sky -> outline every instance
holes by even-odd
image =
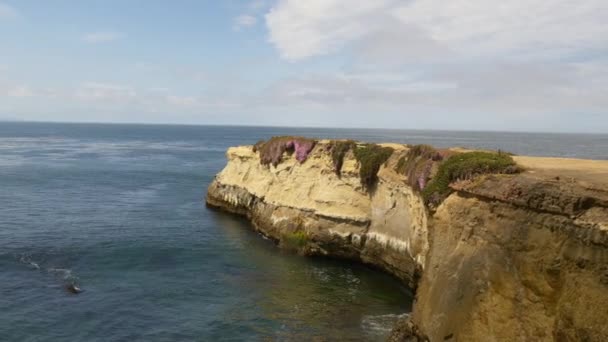
[[[399,0],[184,0],[168,1],[146,0],[98,0],[76,1],[0,0],[0,120],[205,124],[525,131],[608,133],[608,0]]]

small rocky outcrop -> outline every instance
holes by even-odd
[[[398,321],[393,328],[387,340],[389,342],[428,342],[429,340],[419,329],[411,320],[409,316]],[[448,340],[451,336],[447,336]]]

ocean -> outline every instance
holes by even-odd
[[[147,125],[25,123],[0,122],[0,341],[350,341],[383,341],[396,319],[411,310],[412,293],[392,277],[364,266],[336,260],[301,257],[281,250],[252,231],[246,220],[205,208],[204,199],[207,186],[225,164],[225,151],[230,146],[249,144],[276,135],[300,135],[322,138],[344,138],[380,142],[422,143],[445,147],[456,146],[504,150],[518,154],[608,159],[608,135],[341,129]],[[77,295],[69,294],[64,287],[71,283],[77,284],[83,292]]]

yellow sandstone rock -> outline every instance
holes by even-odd
[[[340,177],[335,173],[328,147],[329,141],[320,141],[303,164],[288,156],[277,166],[263,166],[251,146],[232,147],[227,152],[228,163],[209,187],[207,205],[247,216],[259,232],[306,255],[325,255],[356,260],[376,266],[398,277],[416,291],[416,300],[410,320],[398,324],[390,341],[413,341],[429,339],[435,341],[608,341],[608,240],[608,162],[553,158],[513,157],[524,172],[513,175],[487,175],[452,184],[453,193],[431,214],[422,199],[395,170],[395,164],[407,153],[407,145],[390,144],[395,153],[380,170],[376,187],[367,192],[360,184],[357,162],[351,152],[346,155]]]

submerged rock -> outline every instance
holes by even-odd
[[[82,292],[81,288],[74,284],[66,284],[65,287],[66,291],[72,294],[78,294]]]
[[[425,336],[423,336],[416,325],[411,322],[410,317],[406,317],[398,321],[393,328],[387,340],[389,342],[427,342],[430,340]]]

